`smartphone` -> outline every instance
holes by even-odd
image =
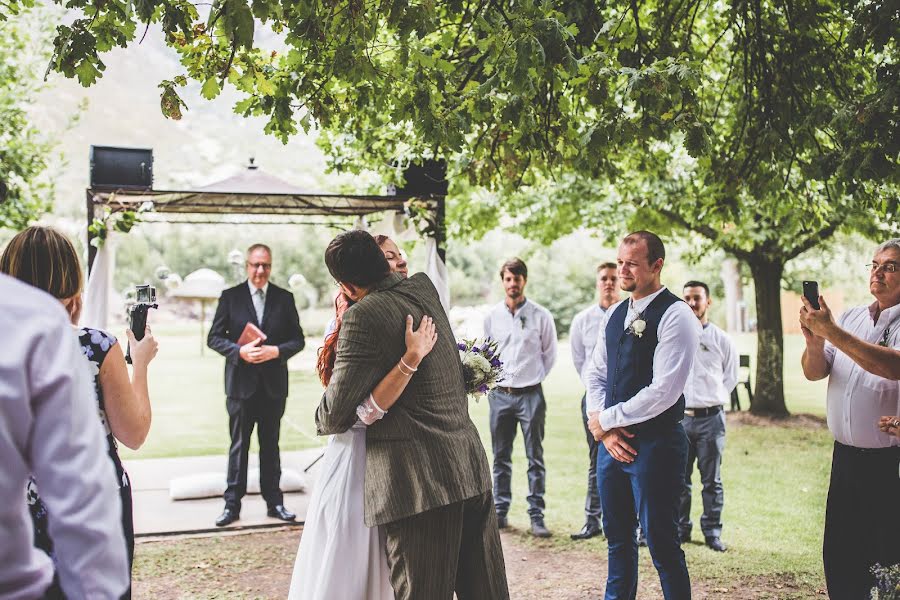
[[[819,292],[818,283],[815,281],[802,281],[803,295],[810,303],[815,310],[820,310],[819,297]]]

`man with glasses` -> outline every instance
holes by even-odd
[[[875,300],[872,304],[848,309],[836,322],[823,298],[819,298],[820,309],[816,310],[804,297],[799,320],[807,344],[801,361],[805,376],[810,380],[829,378],[826,404],[828,426],[835,439],[830,484],[826,509],[823,554],[826,582],[830,598],[867,598],[876,581],[870,570],[875,563],[887,566],[900,562],[900,522],[897,518],[897,509],[900,505],[900,439],[879,425],[885,415],[897,419],[900,414],[900,310],[900,237],[880,244],[869,267],[869,289]]]
[[[260,469],[260,489],[268,507],[268,516],[285,521],[294,521],[295,515],[284,507],[280,485],[281,472],[279,446],[280,422],[285,410],[288,387],[287,360],[304,348],[304,338],[293,296],[290,292],[269,282],[272,266],[271,250],[264,244],[255,244],[248,249],[246,263],[247,280],[223,292],[207,340],[208,347],[225,356],[225,390],[231,440],[227,474],[227,487],[224,495],[225,509],[216,521],[217,526],[226,526],[239,519],[242,498],[246,492],[249,447],[253,428],[257,427]],[[241,346],[238,342],[248,323],[261,330],[265,337],[256,337]]]

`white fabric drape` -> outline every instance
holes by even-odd
[[[112,240],[109,235],[104,244],[98,248],[90,273],[84,295],[83,309],[80,320],[80,325],[106,330],[108,325],[109,303],[109,291],[115,266],[115,253]]]
[[[449,279],[445,263],[442,261],[438,253],[437,241],[434,237],[430,237],[425,240],[425,247],[426,259],[425,272],[430,278],[437,289],[440,299],[445,311],[449,314],[450,301],[449,288]]]

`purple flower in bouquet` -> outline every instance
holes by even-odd
[[[478,392],[482,394],[486,393],[490,390],[487,384],[481,384],[477,389]]]
[[[482,340],[463,340],[457,344],[460,352],[460,359],[462,363],[466,393],[477,400],[495,386],[502,376],[502,365],[495,341],[488,339]]]
[[[459,350],[464,352],[467,350],[467,346],[465,343],[461,342],[460,341],[457,345],[457,346]]]
[[[499,359],[498,357],[494,357],[490,359],[490,363],[492,367],[497,368],[498,368],[502,367],[502,363]]]

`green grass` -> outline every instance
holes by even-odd
[[[684,546],[691,570],[703,578],[734,582],[737,577],[782,573],[792,574],[803,587],[822,587],[821,537],[832,440],[826,430],[781,426],[738,425],[729,429],[723,473],[725,487],[724,538],[732,550],[721,556],[696,543]],[[151,393],[154,415],[153,427],[143,448],[136,453],[123,449],[124,458],[138,458],[225,453],[228,446],[227,421],[223,388],[223,359],[208,349],[203,357],[199,353],[199,333],[193,328],[159,324],[153,329],[160,341],[160,354],[151,366]],[[576,548],[606,553],[603,539],[574,544],[567,536],[583,524],[583,506],[586,483],[586,448],[580,414],[580,398],[584,391],[563,345],[560,360],[544,385],[548,406],[545,441],[547,524],[557,534],[551,542],[561,549]],[[314,438],[313,412],[321,396],[321,386],[311,370],[291,373],[286,417],[282,429],[282,448],[289,451],[321,444],[323,440]],[[825,384],[805,382],[798,366],[803,343],[800,335],[785,339],[785,379],[788,408],[792,413],[824,414]],[[525,499],[527,494],[526,461],[519,435],[514,449],[513,500],[510,515],[512,525],[525,531],[528,524]],[[472,404],[472,417],[481,432],[490,458],[487,400]],[[695,472],[694,501],[695,540],[699,541],[700,491],[699,477]],[[740,352],[755,354],[755,336],[745,334],[737,339]],[[320,341],[315,337],[305,351],[309,363]],[[642,568],[653,574],[648,554],[642,550]]]

